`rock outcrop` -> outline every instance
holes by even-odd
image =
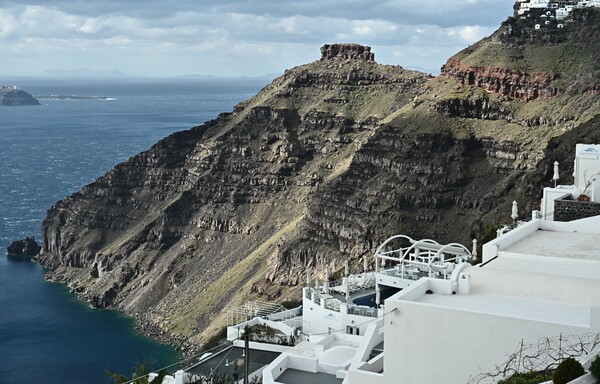
[[[7,247],[7,256],[30,256],[32,257],[38,255],[42,248],[35,240],[33,236],[23,239],[14,241]]]
[[[362,60],[374,63],[375,59],[374,53],[371,53],[371,47],[355,44],[326,44],[321,49],[321,60]]]
[[[450,116],[469,118],[473,118],[485,120],[496,120],[506,118],[509,113],[509,110],[499,102],[484,97],[471,99],[467,98],[449,98],[441,100],[436,104],[436,110],[443,113],[446,113]]]
[[[547,99],[551,97],[557,96],[560,92],[559,88],[552,86],[552,82],[558,78],[557,73],[545,73],[541,72],[529,73],[512,70],[507,68],[489,67],[477,67],[464,64],[457,60],[450,59],[441,69],[441,74],[454,79],[463,84],[475,86],[500,95],[508,100],[521,100],[528,101],[538,99]]]
[[[40,105],[39,101],[34,97],[30,94],[24,91],[19,89],[15,86],[0,86],[0,105],[7,106],[39,105]]]

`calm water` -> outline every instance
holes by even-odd
[[[218,113],[231,110],[234,104],[256,93],[267,81],[180,80],[70,81],[30,79],[0,79],[0,84],[14,84],[35,95],[80,95],[107,96],[112,100],[42,100],[42,107],[0,107],[0,384],[19,383],[25,381],[43,383],[106,383],[105,368],[129,375],[136,363],[148,360],[154,361],[156,367],[168,365],[180,357],[174,349],[157,343],[136,333],[132,320],[113,311],[95,310],[76,300],[64,286],[43,281],[43,268],[34,263],[5,258],[5,250],[10,241],[32,234],[39,240],[40,226],[46,211],[54,202],[76,191],[127,158],[148,148],[157,141],[175,131],[186,129],[215,117]]]

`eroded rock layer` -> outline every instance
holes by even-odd
[[[507,68],[487,67],[476,67],[464,64],[457,60],[450,59],[441,69],[441,74],[457,80],[462,84],[471,85],[496,93],[508,99],[515,99],[528,101],[540,98],[545,99],[558,95],[560,91],[557,87],[551,86],[552,82],[558,78],[558,74],[540,72],[528,73],[519,71],[515,71]]]
[[[507,100],[526,100],[547,99],[561,94],[594,96],[598,94],[598,86],[600,79],[600,9],[596,8],[574,9],[573,18],[566,21],[558,28],[555,22],[546,25],[534,19],[509,17],[496,32],[451,57],[442,68],[441,74],[464,84],[472,85],[501,96]]]

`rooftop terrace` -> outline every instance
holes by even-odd
[[[241,379],[244,369],[244,361],[243,348],[232,346],[219,353],[213,355],[201,361],[185,371],[189,373],[201,376],[216,372],[232,376],[237,373]],[[281,353],[254,349],[250,349],[249,358],[249,372],[254,372],[271,363]]]
[[[282,383],[291,384],[309,384],[307,383],[316,384],[340,384],[344,381],[335,377],[337,376],[324,373],[313,373],[299,370],[295,369],[287,369],[278,377],[277,381]]]

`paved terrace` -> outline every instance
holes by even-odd
[[[237,347],[230,347],[222,351],[209,357],[191,368],[186,370],[186,372],[202,376],[206,376],[212,372],[224,373],[230,376],[234,374],[235,367],[233,362],[237,362],[237,372],[240,378],[243,378],[244,366],[243,348]],[[249,372],[254,372],[269,364],[278,357],[281,353],[250,349],[249,360]]]
[[[529,236],[499,250],[498,257],[490,262],[485,268],[520,271],[532,273],[539,273],[583,278],[588,279],[600,280],[600,252],[598,248],[600,241],[600,234],[596,234],[573,232],[564,232],[544,230],[537,230]]]
[[[453,295],[427,294],[420,297],[417,302],[464,311],[500,316],[505,316],[528,320],[580,327],[589,327],[590,317],[590,309],[588,305],[552,302],[530,299],[518,298],[510,296],[471,293],[467,295]]]
[[[342,379],[338,379],[333,375],[328,374],[324,373],[312,373],[304,371],[293,369],[286,369],[275,381],[288,384],[340,384],[344,381]]]

